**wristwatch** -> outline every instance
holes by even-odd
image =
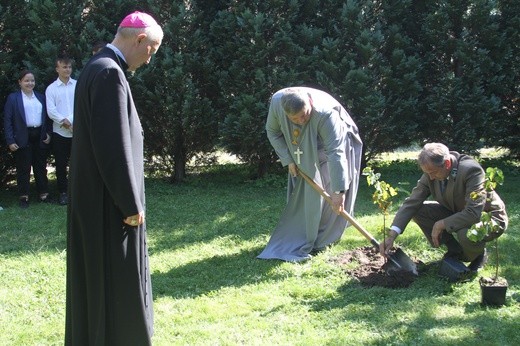
[[[334,193],[338,195],[341,194],[345,193],[345,190],[341,190],[339,191],[334,191]]]

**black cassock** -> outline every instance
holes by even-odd
[[[152,297],[145,224],[135,227],[124,224],[123,219],[145,209],[144,173],[143,164],[143,132],[125,74],[128,65],[111,49],[107,47],[90,59],[78,79],[75,95],[74,129],[69,178],[69,193],[67,245],[67,281],[65,345],[150,345],[153,331],[153,318]]]

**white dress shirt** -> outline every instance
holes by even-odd
[[[26,123],[27,127],[38,127],[42,125],[42,121],[41,117],[42,111],[42,104],[37,98],[33,92],[31,96],[29,96],[22,91],[22,97],[25,115]]]
[[[77,81],[71,78],[65,85],[59,78],[49,85],[46,90],[46,100],[48,117],[53,120],[53,132],[54,132],[64,137],[71,138],[72,136],[72,130],[61,126],[64,119],[68,119],[71,124],[73,124],[74,98],[75,87]]]

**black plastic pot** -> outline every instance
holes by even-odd
[[[499,282],[488,278],[481,278],[479,282],[481,290],[481,305],[501,306],[505,304],[506,296],[508,285],[507,280],[503,279]]]

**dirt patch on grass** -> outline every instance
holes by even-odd
[[[367,246],[366,247],[358,248],[344,253],[335,258],[334,262],[344,267],[346,273],[352,276],[364,286],[369,287],[378,286],[390,288],[405,288],[411,285],[416,280],[417,276],[411,272],[400,270],[392,270],[383,258],[373,247]]]

